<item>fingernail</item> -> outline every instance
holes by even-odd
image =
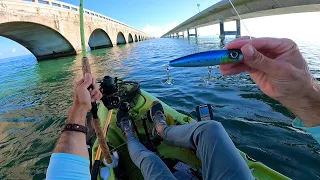
[[[247,54],[245,55],[249,56],[253,56],[254,54],[254,50],[252,46],[250,45],[248,45],[247,52]]]

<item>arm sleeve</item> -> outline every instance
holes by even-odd
[[[57,180],[61,179],[66,180],[87,180],[91,179],[90,172],[90,163],[88,159],[76,155],[64,153],[53,153],[50,159],[49,168],[48,166],[46,177],[47,180]]]
[[[319,145],[320,143],[320,126],[312,127],[306,127],[300,119],[296,118],[293,122],[292,124],[294,128],[295,127],[301,129],[310,134],[318,143]]]

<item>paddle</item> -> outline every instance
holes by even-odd
[[[96,135],[99,143],[100,151],[97,151],[97,155],[92,170],[92,174],[91,178],[93,179],[97,179],[98,172],[100,164],[101,151],[102,151],[105,159],[108,164],[112,164],[112,159],[110,153],[109,147],[107,145],[104,134],[104,131],[102,130],[99,118],[97,114],[98,108],[96,102],[92,102],[92,107],[91,111],[93,119],[94,120],[92,120]],[[83,77],[85,73],[90,73],[91,75],[91,70],[88,58],[87,57],[85,41],[84,30],[84,19],[83,0],[80,0],[80,6],[79,10],[80,16],[80,30],[81,36],[82,58],[82,69]],[[93,88],[92,84],[89,88],[89,89],[93,89]],[[112,110],[111,113],[109,114],[112,114]],[[111,115],[110,118],[111,120]]]

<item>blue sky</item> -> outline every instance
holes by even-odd
[[[105,15],[117,20],[125,23],[138,29],[142,29],[144,27],[148,24],[152,26],[163,26],[174,21],[181,22],[192,16],[198,12],[197,4],[200,4],[200,11],[210,6],[214,3],[220,0],[84,0],[84,7],[88,9]],[[63,0],[63,1],[71,4],[78,5],[80,0]]]
[[[196,4],[200,4],[200,10],[203,10],[220,0],[112,0],[85,0],[84,4],[85,8],[102,14],[127,24],[133,27],[141,30],[154,36],[160,36],[180,23],[199,12]],[[320,24],[316,23],[320,18],[320,12],[314,13],[305,13],[276,16],[266,17],[244,20],[250,32],[254,36],[272,36],[294,38],[307,38],[320,39]],[[29,51],[19,44],[0,36],[0,59],[8,57],[29,54]],[[211,36],[219,33],[219,27],[216,25],[198,29],[200,36]],[[63,0],[64,2],[79,6],[79,0]],[[224,26],[226,30],[234,30],[234,23],[228,23]],[[248,35],[248,34],[242,26],[242,35]]]
[[[125,23],[131,26],[141,30],[148,24],[152,27],[163,27],[169,24],[172,24],[166,28],[170,28],[180,22],[182,22],[198,12],[197,4],[200,3],[200,11],[208,7],[219,0],[149,0],[84,0],[84,8],[103,14],[117,20]],[[19,44],[7,39],[0,36],[0,59],[8,57],[29,54],[30,52]],[[78,6],[79,4],[79,0],[63,0],[63,2],[69,3]]]

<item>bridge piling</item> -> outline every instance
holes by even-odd
[[[193,36],[197,39],[198,35],[197,30],[197,28],[195,28],[195,33],[194,34],[190,34],[189,29],[190,31],[189,27],[187,30],[188,40],[190,40],[190,37]]]
[[[236,21],[236,31],[225,31],[224,28],[224,21],[222,20],[221,19],[219,23],[220,25],[220,34],[219,39],[220,37],[221,42],[224,42],[225,38],[225,36],[230,35],[235,35],[236,39],[237,38],[241,37],[241,26],[240,21],[238,18]]]
[[[189,41],[190,38],[189,27],[187,30],[187,38]]]
[[[181,37],[184,38],[184,33],[183,31],[181,36],[179,31],[178,36],[179,39]]]

